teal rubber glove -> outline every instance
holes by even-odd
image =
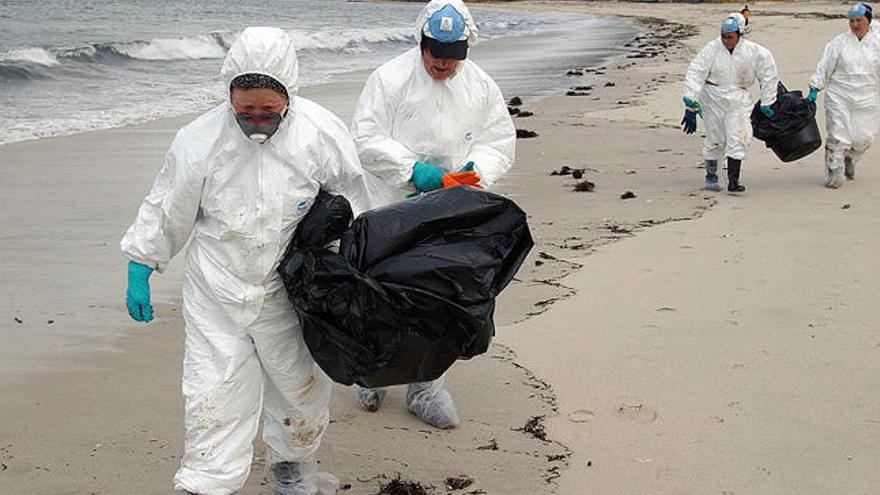
[[[818,94],[818,89],[811,87],[810,88],[809,93],[806,99],[809,101],[814,102],[816,101]]]
[[[766,105],[761,105],[759,110],[763,113],[766,118],[771,119],[775,116],[775,112],[774,111],[770,106]]]
[[[475,165],[474,161],[469,161],[463,166],[459,169],[459,172],[465,172],[474,171]]]
[[[430,163],[417,161],[414,165],[411,179],[417,190],[424,192],[442,188],[442,177],[447,171],[439,167]]]
[[[126,305],[131,318],[136,321],[149,322],[153,319],[153,311],[150,301],[150,295],[149,278],[153,271],[153,269],[145,265],[132,261],[128,263],[128,287],[126,293]]]
[[[683,97],[683,101],[689,111],[693,112],[702,117],[702,110],[701,106],[699,102],[695,101],[688,97]]]

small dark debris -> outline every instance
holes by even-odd
[[[604,84],[604,87],[612,87],[616,86],[616,83],[614,82],[609,81]]]
[[[590,92],[580,91],[567,91],[565,96],[590,96]]]
[[[4,463],[2,464],[0,464],[0,471],[4,471],[8,469],[8,466]]]
[[[457,477],[446,477],[446,486],[447,490],[460,490],[468,487],[473,484],[474,480],[467,476],[462,475]]]
[[[516,136],[518,139],[521,138],[532,138],[538,136],[538,133],[537,133],[533,131],[522,129],[516,129]]]
[[[592,90],[592,86],[577,86],[570,88],[576,91],[588,91]]]
[[[24,323],[22,322],[24,321],[17,317],[14,317],[14,321],[20,324]]]
[[[844,204],[842,207],[842,209],[849,209],[851,208],[851,204]]]
[[[535,260],[534,264],[536,265],[534,266],[541,266],[545,263],[543,261],[539,260]],[[481,446],[480,448],[482,448]],[[493,450],[495,450],[494,448]]]
[[[551,462],[563,461],[563,460],[567,459],[568,455],[566,454],[552,454],[550,455],[546,455],[548,461]]]
[[[514,431],[522,431],[531,434],[536,438],[543,441],[547,441],[545,428],[542,423],[545,417],[545,415],[535,416],[528,420],[524,426]]]
[[[583,177],[584,171],[586,169],[573,169],[572,172],[572,177],[575,179],[580,179]]]
[[[49,319],[48,321],[47,319],[47,324],[52,324],[56,321],[55,320]]]
[[[510,99],[508,106],[519,106],[523,103],[520,97],[516,96],[515,96]]]
[[[663,153],[670,152],[673,150],[670,148],[662,148],[655,150],[659,153]],[[699,167],[702,168],[702,165]]]
[[[622,194],[620,198],[624,200],[637,198],[637,196],[634,192],[630,191],[626,191],[626,192]]]
[[[628,105],[631,103],[627,100],[618,100],[617,103],[619,105]]]
[[[560,176],[571,175],[572,170],[571,167],[567,166],[568,165],[564,165],[557,171],[555,170],[550,173],[551,176]]]
[[[595,187],[594,183],[588,180],[584,180],[575,184],[574,189],[575,192],[594,192]]]
[[[592,467],[592,461],[587,461],[587,467]]]
[[[339,490],[344,491],[350,490],[352,487],[353,486],[349,483],[341,483],[339,487]]]
[[[402,481],[398,473],[397,476],[389,483],[384,485],[380,483],[380,491],[374,495],[430,495],[428,491],[420,483],[416,482]]]
[[[517,114],[517,117],[522,118],[529,117],[534,115],[533,112],[527,111],[522,111]]]
[[[566,75],[571,76],[582,76],[585,74],[585,70],[581,68],[575,68],[577,69],[572,69],[567,72]]]
[[[509,106],[507,108],[510,115],[518,115],[521,113],[521,109]]]
[[[488,444],[481,446],[477,447],[477,450],[498,450],[499,448],[497,440],[494,438],[490,439]],[[535,261],[536,265],[539,266],[544,263],[540,261]]]

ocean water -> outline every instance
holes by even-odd
[[[296,40],[300,66],[300,87],[331,81],[335,74],[374,67],[416,44],[414,22],[422,3],[376,3],[327,0],[255,0],[246,2],[226,0],[0,0],[0,135],[0,144],[143,122],[208,109],[226,95],[218,74],[223,56],[240,31],[250,25],[269,25],[288,30]],[[496,78],[505,94],[540,95],[566,84],[565,68],[574,65],[591,65],[620,52],[622,45],[636,34],[637,28],[625,20],[571,14],[489,10],[470,6],[480,30],[480,42],[471,56]]]

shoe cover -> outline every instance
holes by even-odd
[[[714,191],[721,191],[722,189],[721,185],[717,182],[712,182],[706,181],[704,188],[705,190]]]
[[[301,462],[281,462],[273,464],[271,468],[273,479],[272,485],[273,489],[273,495],[335,495],[340,485],[338,478],[328,472],[318,472],[316,463],[313,459]]]
[[[375,412],[379,410],[386,395],[386,390],[380,389],[358,388],[358,401],[361,408],[369,412]]]
[[[830,169],[826,169],[825,186],[826,187],[834,189],[840,188],[843,184],[843,180],[840,173],[840,169],[832,169],[828,168]]]
[[[435,382],[409,384],[406,398],[408,410],[417,416],[425,423],[441,429],[450,429],[455,427],[460,423],[452,397],[447,391],[439,386],[435,386]]]

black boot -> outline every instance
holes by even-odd
[[[727,157],[728,171],[728,186],[727,188],[728,192],[740,193],[745,191],[745,187],[739,183],[740,174],[742,161],[738,159],[728,158]]]

